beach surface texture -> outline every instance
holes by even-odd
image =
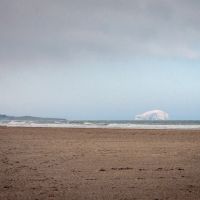
[[[16,128],[0,127],[0,200],[7,200],[92,200],[96,199],[109,200],[184,200],[188,199],[193,200],[200,200],[200,130],[158,130],[110,129],[46,128]]]

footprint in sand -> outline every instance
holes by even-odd
[[[98,170],[102,172],[106,171],[104,168],[102,168],[100,169]]]
[[[127,167],[123,167],[125,168],[121,167],[119,168],[111,168],[111,170],[132,170],[134,168]]]

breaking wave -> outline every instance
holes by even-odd
[[[38,121],[16,121],[12,120],[10,121],[2,121],[0,122],[0,126],[15,127],[45,127],[76,128],[104,128],[125,129],[195,129],[200,130],[200,121],[77,121],[59,122],[55,121],[50,123],[46,123]]]

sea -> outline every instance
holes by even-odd
[[[74,121],[54,121],[34,120],[30,121],[24,120],[26,121],[20,120],[3,120],[5,121],[0,121],[0,126],[15,127],[45,127],[76,128],[97,128],[128,129],[187,129],[200,130],[200,120],[175,120],[157,121],[153,121],[131,120],[100,120],[94,121],[88,120]]]

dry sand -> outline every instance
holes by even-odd
[[[75,129],[53,128],[12,128],[0,127],[0,199],[3,200],[37,200],[55,199],[62,200],[84,199],[125,200],[144,199],[153,200],[176,199],[183,200],[187,199],[196,200],[200,199],[200,131],[172,130],[122,130],[100,129]]]

